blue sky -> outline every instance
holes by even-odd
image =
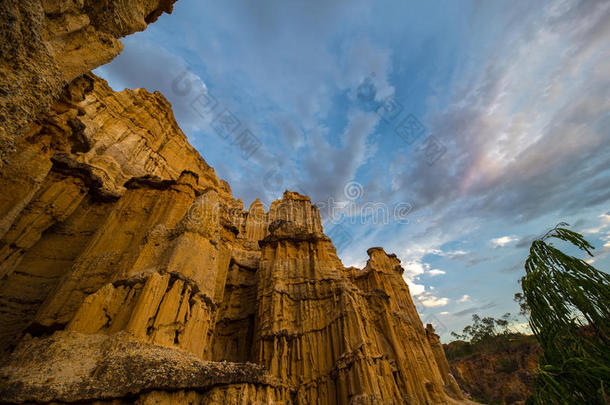
[[[595,266],[606,271],[610,265],[610,2],[594,0],[542,2],[520,1],[459,1],[414,2],[396,1],[209,1],[179,0],[172,15],[164,15],[145,31],[123,39],[125,51],[112,62],[95,70],[116,90],[141,87],[162,92],[172,104],[177,121],[189,139],[247,208],[257,196],[267,205],[288,189],[305,193],[322,208],[326,233],[333,237],[344,265],[364,266],[367,248],[380,245],[400,258],[423,320],[435,324],[444,340],[470,322],[472,313],[495,316],[518,311],[513,299],[528,251],[528,242],[562,220],[568,222],[596,246]]]

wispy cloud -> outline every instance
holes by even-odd
[[[497,248],[500,247],[500,248],[518,240],[518,238],[514,236],[504,236],[500,237],[491,239],[491,242],[493,246]]]
[[[592,228],[583,229],[582,228],[581,233],[586,234],[598,234],[609,228],[610,228],[610,213],[603,213],[599,215],[599,222]]]
[[[462,297],[455,301],[459,303],[464,303],[470,301],[470,296],[466,294],[465,293]]]
[[[419,207],[454,204],[461,199],[468,203],[461,206],[462,215],[475,215],[479,217],[494,215],[510,216],[513,221],[525,221],[555,210],[570,212],[600,203],[610,197],[610,157],[607,126],[610,119],[606,113],[610,108],[610,49],[607,45],[610,13],[610,2],[573,1],[547,7],[541,19],[508,32],[506,46],[497,48],[502,54],[489,58],[477,77],[457,82],[454,97],[447,107],[432,109],[426,122],[430,123],[431,131],[450,145],[447,158],[430,168],[423,162],[415,161],[414,165],[399,173],[395,183],[414,194]]]
[[[181,128],[188,134],[192,135],[194,131],[201,130],[208,124],[192,107],[192,101],[195,96],[208,90],[204,81],[188,64],[183,57],[153,43],[141,34],[137,34],[124,39],[125,49],[113,62],[96,69],[95,73],[107,79],[114,90],[120,91],[126,88],[145,88],[152,92],[158,91],[172,102],[172,110]],[[180,87],[174,86],[176,78],[181,78]]]
[[[493,302],[489,302],[489,303],[483,305],[471,307],[452,313],[457,317],[475,313],[481,311],[485,311],[493,308],[497,306],[497,304]]]
[[[418,303],[427,308],[434,308],[446,306],[449,302],[449,299],[445,297],[437,297],[433,292],[427,291],[428,292],[423,292],[415,296],[415,298]]]
[[[258,197],[269,203],[287,188],[306,193],[315,201],[341,200],[346,182],[355,181],[363,186],[362,202],[413,203],[408,224],[361,224],[347,227],[352,240],[340,254],[346,263],[364,264],[369,246],[382,246],[400,256],[411,292],[422,299],[421,307],[433,312],[451,303],[473,306],[446,315],[442,322],[464,322],[463,315],[475,311],[512,311],[512,291],[518,288],[516,266],[524,260],[523,251],[543,229],[567,218],[597,244],[595,263],[607,263],[610,247],[607,202],[610,198],[610,29],[610,3],[602,0],[564,0],[534,4],[528,1],[447,3],[441,10],[426,3],[389,2],[382,7],[362,0],[327,2],[279,2],[263,0],[255,4],[181,0],[170,18],[162,18],[144,32],[125,38],[125,51],[112,63],[97,70],[116,87],[144,87],[162,92],[172,104],[176,119],[196,148],[246,205]],[[243,161],[235,148],[219,139],[190,106],[190,99],[172,89],[172,80],[184,70],[197,89],[207,89],[262,141],[260,151]],[[365,108],[358,96],[359,86],[367,79],[373,86],[374,105],[393,95],[407,114],[414,114],[425,129],[425,136],[436,136],[448,150],[432,166],[415,144],[408,144],[371,108]],[[468,292],[471,305],[459,302]]]

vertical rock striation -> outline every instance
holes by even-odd
[[[174,0],[3,0],[0,4],[0,168],[6,161],[6,154],[15,147],[17,137],[28,133],[33,122],[59,97],[64,86],[79,76],[101,65],[109,62],[122,51],[122,43],[117,39],[144,29],[149,23],[153,22],[164,12],[171,13]]]
[[[8,402],[107,401],[150,403],[195,402],[329,404],[446,404],[464,400],[449,370],[437,336],[422,325],[404,280],[399,259],[380,248],[371,248],[365,269],[344,268],[331,241],[323,232],[319,211],[306,196],[288,191],[266,211],[258,199],[247,210],[191,146],[175,122],[168,102],[158,93],[152,94],[140,89],[114,93],[104,81],[89,73],[76,79],[46,114],[38,118],[36,131],[20,139],[0,177],[3,192],[0,198],[0,305],[0,347],[6,359],[0,373],[0,396]],[[185,376],[180,382],[162,375]]]
[[[324,233],[318,209],[306,196],[288,191],[266,211],[258,199],[247,211],[188,142],[163,95],[139,89],[113,92],[103,80],[86,71],[112,59],[121,49],[117,38],[141,29],[172,8],[173,0],[90,1],[86,0],[9,0],[1,3],[0,126],[0,274],[0,403],[19,403],[256,404],[441,404],[464,403],[433,329],[424,329],[404,281],[399,259],[380,248],[371,248],[365,269],[344,268],[330,239]]]

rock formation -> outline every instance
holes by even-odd
[[[121,52],[123,46],[118,39],[134,32],[144,30],[149,23],[153,22],[164,12],[172,12],[173,0],[4,0],[0,4],[0,168],[5,163],[7,152],[14,150],[16,138],[30,131],[30,124],[39,116],[58,98],[66,84],[83,74],[111,60]]]
[[[171,10],[172,1],[90,2],[86,1],[3,2],[3,35],[25,33],[22,25],[35,23],[46,52],[34,49],[32,65],[18,82],[32,106],[6,120],[4,130],[14,142],[13,151],[7,151],[0,176],[0,401],[7,403],[45,403],[62,402],[164,404],[256,404],[448,404],[465,402],[448,366],[436,334],[423,327],[402,276],[400,261],[380,248],[371,248],[365,269],[344,268],[323,228],[317,207],[305,196],[288,191],[266,211],[258,199],[247,211],[189,143],[175,121],[168,101],[160,94],[139,89],[113,92],[104,80],[84,71],[110,59],[118,47],[114,38],[144,27],[162,12]],[[44,84],[49,93],[34,103],[38,91],[28,74],[43,64],[63,74],[60,81]],[[18,101],[14,92],[3,99],[2,112],[6,118]],[[16,37],[16,49],[28,48],[27,38]],[[92,57],[81,64],[73,62],[79,52]],[[71,81],[55,99],[61,81]],[[50,46],[48,42],[66,41],[71,46]],[[83,48],[67,49],[83,40]],[[14,21],[11,12],[22,14]],[[23,136],[15,136],[27,126]]]
[[[454,341],[447,345],[447,354],[450,359],[451,371],[463,390],[479,401],[504,405],[517,405],[524,404],[533,391],[535,381],[538,370],[538,360],[541,350],[534,336],[514,336],[502,346],[493,348],[480,347],[473,353],[469,353],[463,349],[468,343],[461,341]]]

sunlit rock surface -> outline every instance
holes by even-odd
[[[79,76],[111,60],[121,52],[122,45],[118,38],[143,30],[163,13],[172,11],[174,0],[2,0],[0,4],[0,168],[6,161],[6,155],[9,151],[14,150],[16,139],[32,130],[31,125],[59,97],[64,86]]]
[[[22,75],[3,60],[1,68],[19,80],[2,100],[3,134],[10,138],[13,148],[4,150],[0,184],[0,400],[9,403],[45,403],[62,402],[164,404],[254,404],[445,404],[465,402],[450,372],[437,337],[431,329],[424,330],[403,277],[399,259],[380,248],[369,248],[369,261],[364,269],[344,268],[330,239],[325,235],[318,210],[306,196],[288,191],[267,210],[257,199],[247,211],[189,143],[175,121],[169,102],[160,94],[141,89],[113,92],[105,81],[86,71],[111,59],[121,48],[115,38],[143,28],[163,11],[170,11],[172,1],[128,1],[112,2],[66,1],[2,2],[3,35],[16,43],[1,46],[17,55],[32,42],[30,59]],[[35,24],[32,38],[26,38],[24,24]],[[6,115],[18,103],[24,110]],[[33,83],[36,74],[44,88]]]

